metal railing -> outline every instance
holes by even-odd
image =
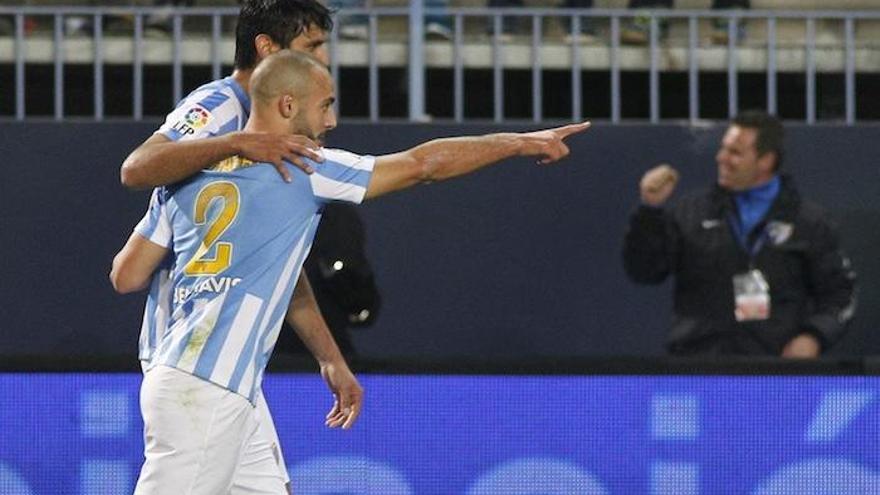
[[[709,64],[714,72],[726,72],[728,117],[739,110],[740,91],[738,77],[746,60],[749,69],[766,75],[766,109],[776,114],[779,104],[778,83],[782,55],[789,61],[784,70],[791,72],[791,61],[799,53],[803,64],[793,64],[805,76],[804,122],[817,123],[817,23],[832,21],[844,25],[839,44],[823,48],[825,71],[842,74],[845,82],[843,121],[850,125],[857,123],[856,72],[880,72],[880,45],[856,46],[856,22],[880,21],[880,11],[774,11],[570,9],[554,8],[427,8],[417,1],[408,6],[339,10],[337,17],[341,22],[361,16],[367,20],[367,37],[363,40],[345,40],[336,29],[330,36],[331,71],[338,82],[344,65],[368,68],[368,120],[380,121],[379,67],[406,67],[408,94],[407,120],[426,121],[426,68],[441,66],[452,71],[452,121],[468,121],[465,110],[465,70],[475,67],[492,68],[492,121],[508,121],[504,103],[506,68],[515,67],[531,71],[531,121],[542,121],[544,95],[556,90],[543,85],[543,72],[550,70],[570,72],[570,120],[581,120],[584,97],[581,78],[585,69],[608,71],[610,122],[621,122],[621,73],[624,67],[648,73],[647,121],[660,123],[662,94],[661,72],[686,70],[688,85],[688,120],[694,124],[702,120],[700,76]],[[170,65],[172,72],[172,97],[177,102],[184,94],[182,71],[186,63],[210,64],[212,78],[220,78],[223,62],[230,63],[232,39],[223,29],[223,21],[237,16],[237,8],[192,8],[171,10],[170,31],[162,40],[145,38],[145,19],[161,9],[142,7],[0,7],[0,15],[13,19],[10,36],[0,36],[0,63],[11,63],[14,74],[14,113],[2,117],[27,120],[25,73],[30,63],[51,63],[53,69],[54,120],[64,120],[65,67],[70,57],[93,66],[93,120],[105,119],[104,67],[108,63],[130,63],[132,68],[132,120],[144,119],[144,57]],[[544,20],[563,17],[571,33],[579,33],[584,22],[607,25],[606,39],[587,42],[576,36],[567,41],[544,34]],[[650,19],[646,46],[622,46],[620,39],[622,25],[638,15]],[[728,38],[726,46],[703,46],[700,41],[700,24],[715,19],[727,20]],[[450,20],[451,40],[425,40],[424,18],[443,15]],[[766,21],[766,42],[743,44],[737,37],[741,22]],[[800,43],[784,45],[778,42],[777,29],[780,22],[804,23],[805,38]],[[88,39],[66,37],[64,19],[70,16],[89,17],[93,29]],[[103,19],[117,15],[131,19],[131,33],[109,37],[102,31]],[[510,41],[502,29],[505,18],[530,20],[530,30]],[[671,21],[686,25],[684,38],[661,40],[661,23]],[[25,19],[35,16],[52,19],[50,31],[26,34]],[[380,35],[380,23],[389,18],[407,18],[405,31]],[[200,33],[184,32],[183,21],[193,18],[206,20],[207,27]],[[488,28],[473,30],[474,23],[482,22]],[[165,50],[166,58],[153,54]],[[38,54],[51,49],[51,55]]]

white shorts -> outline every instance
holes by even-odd
[[[261,393],[257,402],[263,406],[255,409],[244,397],[214,384],[170,367],[156,366],[145,374],[141,389],[141,406],[145,431],[145,460],[135,491],[135,495],[202,495],[249,494],[286,495],[284,470],[271,419]]]
[[[267,443],[271,446],[277,466],[285,483],[289,483],[290,480],[280,443],[270,410],[261,389],[257,393],[255,409],[256,408],[257,419],[260,424],[259,433]]]

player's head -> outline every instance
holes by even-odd
[[[335,101],[335,90],[331,76],[327,68],[322,62],[307,54],[290,50],[282,50],[268,56],[259,64],[251,77],[250,89],[254,112],[260,114],[260,118],[267,118],[286,122],[290,134],[304,135],[323,145],[324,135],[336,126],[336,117],[333,105]]]
[[[737,191],[746,190],[770,180],[778,170],[783,160],[783,140],[784,132],[782,124],[778,118],[760,111],[746,111],[736,117],[727,130],[722,140],[716,159],[718,170],[718,184],[728,190]]]
[[[234,65],[236,69],[246,70],[254,68],[262,58],[281,49],[290,49],[309,53],[326,65],[330,63],[326,45],[328,33],[333,29],[333,22],[330,10],[317,0],[243,0],[237,23]]]

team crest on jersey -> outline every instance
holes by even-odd
[[[794,227],[791,223],[776,221],[770,221],[767,226],[767,234],[774,245],[780,245],[786,242],[790,238],[794,231]]]
[[[208,124],[212,116],[210,112],[197,104],[187,110],[183,117],[174,124],[172,128],[181,134],[185,135],[189,135],[194,133]]]

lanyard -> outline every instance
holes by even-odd
[[[729,213],[727,219],[731,229],[739,245],[749,256],[751,264],[766,242],[768,236],[766,222],[761,228],[761,233],[750,247],[747,233],[743,232],[742,227],[737,216],[733,213]]]

